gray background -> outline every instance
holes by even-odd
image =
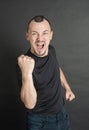
[[[71,102],[66,102],[66,106],[70,117],[72,130],[85,130],[89,129],[89,0],[20,0],[16,1],[8,0],[1,0],[0,3],[0,130],[2,126],[2,130],[8,129],[11,130],[25,130],[25,125],[24,120],[25,116],[24,107],[19,98],[19,92],[16,77],[15,66],[17,61],[17,57],[21,54],[27,51],[29,47],[29,43],[26,41],[25,34],[28,20],[33,16],[38,14],[42,14],[51,20],[53,27],[54,32],[54,36],[51,44],[53,44],[56,50],[58,59],[62,68],[63,69],[69,83],[77,98]]]

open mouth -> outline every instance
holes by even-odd
[[[46,45],[45,41],[40,41],[42,42],[36,42],[35,46],[36,45],[35,47],[37,48],[35,48],[36,50],[35,49],[36,55],[43,57],[45,55],[46,55],[47,50],[46,49]]]
[[[44,48],[44,44],[39,45],[41,44],[37,44],[37,48],[39,49],[43,49]]]
[[[36,42],[37,50],[40,51],[44,48],[45,44],[44,41],[40,41],[42,42]]]

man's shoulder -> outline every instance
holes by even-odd
[[[49,49],[51,49],[55,50],[55,49],[53,45],[49,45]]]
[[[50,45],[49,48],[49,52],[55,55],[56,54],[55,49],[53,45]]]

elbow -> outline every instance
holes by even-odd
[[[36,107],[36,102],[34,103],[24,103],[25,107],[28,109],[34,109],[35,105]]]
[[[21,97],[21,100],[26,108],[28,109],[32,109],[36,106],[37,98],[37,96],[35,99],[29,100],[26,99]]]
[[[24,106],[28,109],[32,109],[36,106],[37,100],[37,93],[32,94],[32,95],[27,93],[23,91],[22,90],[20,96],[22,103],[23,101]]]

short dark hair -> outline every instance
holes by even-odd
[[[49,24],[52,31],[52,27],[50,22],[45,16],[41,15],[36,15],[38,16],[35,16],[32,18],[31,19],[28,23],[27,30],[27,32],[29,28],[29,24],[32,23],[30,22],[34,20],[36,22],[42,22],[43,20],[47,20],[47,21]]]

